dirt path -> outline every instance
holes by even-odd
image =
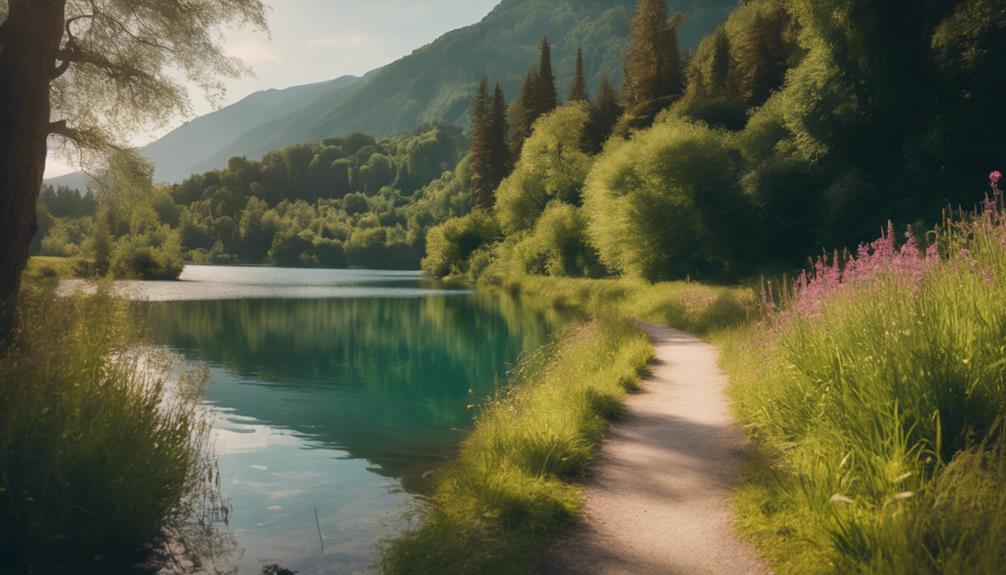
[[[753,550],[733,535],[730,490],[736,479],[744,445],[743,434],[732,421],[723,392],[727,379],[717,367],[717,351],[710,345],[687,334],[667,328],[642,325],[653,336],[657,357],[650,377],[643,382],[644,392],[628,399],[629,416],[614,425],[595,464],[595,476],[586,489],[586,525],[560,543],[546,562],[547,572],[558,574],[728,574],[732,575],[769,573]]]

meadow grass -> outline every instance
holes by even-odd
[[[527,357],[512,374],[505,391],[484,406],[472,433],[462,445],[458,458],[440,474],[436,491],[424,507],[421,523],[387,546],[382,565],[387,573],[432,574],[533,573],[548,539],[575,521],[582,507],[579,482],[583,480],[610,419],[619,414],[626,393],[633,390],[653,355],[650,340],[631,320],[603,315],[572,330],[556,342]]]
[[[169,370],[157,366],[149,355],[130,353],[132,334],[124,303],[105,295],[56,297],[51,286],[26,285],[19,308],[18,329],[11,346],[0,357],[0,552],[5,568],[17,573],[130,573],[138,562],[150,561],[204,500],[200,498],[210,466],[206,444],[206,423],[194,401],[167,391]]]
[[[740,526],[780,573],[1000,573],[1006,561],[1006,438],[1002,432],[1006,403],[1006,232],[1001,209],[987,209],[983,215],[946,221],[925,257],[911,238],[899,251],[890,235],[860,254],[869,265],[845,266],[819,264],[818,273],[783,310],[722,338],[724,365],[731,377],[731,397],[740,419],[747,424],[758,446],[736,500]]]

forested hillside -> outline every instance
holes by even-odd
[[[603,73],[610,73],[616,81],[621,77],[623,43],[634,4],[633,0],[505,0],[479,23],[447,34],[407,56],[360,78],[347,77],[301,87],[256,93],[234,105],[192,121],[142,150],[155,165],[155,182],[174,184],[193,174],[224,167],[232,157],[243,156],[251,160],[259,160],[268,152],[291,144],[315,142],[359,132],[385,137],[407,133],[428,122],[444,122],[464,124],[476,85],[484,73],[500,80],[506,95],[518,91],[528,62],[534,60],[538,43],[546,34],[554,44],[558,79],[564,82],[572,79],[577,47],[583,45],[590,84],[594,87]],[[670,5],[687,16],[681,31],[682,47],[692,49],[736,7],[738,0],[673,0]]]
[[[680,23],[656,1],[641,1],[627,57],[622,102],[625,111],[599,155],[586,137],[602,103],[577,103],[559,108],[537,122],[511,175],[497,188],[494,206],[432,231],[427,268],[436,274],[478,276],[487,270],[497,274],[630,275],[652,280],[685,278],[738,279],[769,269],[790,270],[801,266],[808,254],[827,248],[854,248],[892,220],[901,227],[935,222],[944,206],[973,206],[981,200],[984,176],[1002,154],[995,144],[998,125],[988,117],[1006,88],[1004,69],[1006,13],[1001,3],[984,0],[926,3],[926,8],[909,11],[880,2],[755,0],[742,4],[702,45],[682,69],[682,50],[672,44]]]
[[[259,162],[234,157],[226,168],[191,177],[170,187],[152,185],[152,168],[130,171],[115,166],[98,178],[102,201],[67,188],[45,188],[39,202],[40,234],[32,248],[34,254],[77,258],[81,274],[110,273],[120,277],[171,278],[180,273],[183,262],[340,267],[347,266],[416,269],[425,250],[426,228],[468,211],[467,168],[461,160],[466,144],[460,129],[444,125],[431,125],[406,136],[381,140],[359,133],[314,144],[296,144],[268,154]]]

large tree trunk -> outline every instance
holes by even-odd
[[[15,324],[15,312],[22,274],[27,262],[29,245],[36,231],[36,204],[44,173],[50,117],[50,86],[63,33],[65,0],[8,0],[9,10],[7,21],[0,28],[0,347],[10,340]]]

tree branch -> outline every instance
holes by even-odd
[[[66,120],[60,120],[55,122],[50,122],[48,128],[48,133],[51,135],[57,135],[63,137],[76,143],[81,137],[81,132],[76,129],[68,127]]]
[[[101,54],[78,49],[71,40],[64,49],[58,51],[57,56],[62,62],[56,70],[67,67],[72,63],[89,64],[97,67],[107,72],[110,78],[114,80],[120,80],[132,78],[137,78],[150,81],[155,79],[149,73],[133,66],[119,62],[113,61]]]

